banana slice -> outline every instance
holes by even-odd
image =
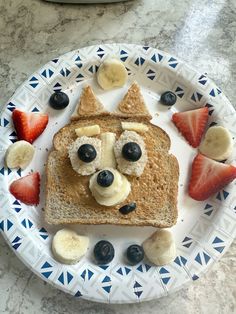
[[[213,126],[208,129],[205,135],[204,139],[200,145],[199,149],[201,153],[210,158],[215,160],[220,161],[227,159],[231,154],[233,149],[233,142],[232,137],[229,131],[225,128],[221,126]]]
[[[143,133],[148,131],[148,126],[142,123],[132,122],[121,122],[121,125],[123,130],[134,131],[138,132]]]
[[[114,146],[116,139],[116,135],[115,133],[107,132],[101,134],[101,158],[100,165],[99,169],[107,168],[108,167],[112,168],[116,168],[116,160],[114,154]]]
[[[119,172],[117,170],[110,168],[107,168],[103,169],[103,170],[107,170],[112,172],[114,176],[114,179],[112,185],[105,187],[100,186],[97,182],[97,177],[102,170],[96,173],[91,180],[91,185],[93,192],[93,194],[96,194],[96,196],[101,196],[104,198],[109,198],[120,193],[120,189],[123,183],[123,179]]]
[[[64,264],[73,264],[77,263],[86,252],[88,248],[89,244],[89,238],[85,236],[81,236],[76,233],[75,231],[68,229],[64,228],[66,229],[59,230],[55,235],[52,242],[52,251],[55,258],[56,259],[60,262]]]
[[[20,140],[9,146],[6,152],[5,157],[5,162],[8,168],[18,168],[24,169],[29,165],[33,158],[35,150],[33,146],[29,143],[27,141],[21,140]]]
[[[112,172],[114,176],[114,180],[111,186],[107,187],[101,187],[97,182],[97,176],[99,172],[93,175],[90,179],[89,187],[92,193],[92,194],[96,200],[100,205],[109,206],[113,206],[118,204],[122,202],[126,199],[129,194],[131,190],[131,186],[129,182],[126,177],[121,174],[116,170],[111,168],[106,168],[106,170],[108,170]]]
[[[130,184],[128,180],[124,177],[125,178],[122,183],[122,185],[120,188],[119,193],[110,197],[105,197],[98,194],[96,194],[95,198],[97,202],[101,205],[106,206],[114,206],[118,204],[123,202],[127,197],[130,192]]]
[[[100,134],[100,129],[99,125],[91,125],[93,126],[88,126],[75,129],[76,134],[78,137],[85,136],[92,136]]]
[[[148,259],[153,263],[158,266],[166,265],[174,260],[176,256],[176,249],[174,240],[172,235],[169,231],[162,229],[161,229],[152,234],[149,238],[144,241],[143,246],[144,251]]]
[[[110,59],[105,60],[100,66],[97,73],[97,79],[98,83],[104,90],[108,90],[113,88],[115,87],[119,87],[123,86],[126,82],[128,77],[127,71],[125,67],[122,62],[117,59],[113,58],[108,58]]]

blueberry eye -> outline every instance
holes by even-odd
[[[95,158],[96,158],[97,154],[96,150],[93,145],[88,144],[84,144],[80,146],[77,153],[78,153],[78,155],[79,159],[86,163],[92,162]]]
[[[97,177],[97,182],[100,186],[104,187],[108,187],[112,184],[114,180],[114,176],[112,172],[108,170],[104,170],[100,172]]]
[[[133,142],[129,142],[125,144],[122,149],[122,154],[123,156],[126,160],[134,162],[139,160],[140,159],[142,155],[142,151],[140,147],[137,143]]]

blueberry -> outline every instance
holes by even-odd
[[[175,104],[177,99],[176,94],[170,91],[165,91],[167,92],[164,92],[161,96],[160,100],[162,104],[167,106],[171,106]]]
[[[94,250],[94,256],[98,264],[105,264],[109,263],[113,260],[114,256],[114,249],[113,245],[109,242],[104,240],[101,240],[95,245]]]
[[[129,246],[126,253],[128,261],[129,261],[131,265],[135,265],[143,260],[144,256],[144,251],[142,247],[138,245],[133,245]]]
[[[108,170],[104,170],[100,172],[99,173],[97,177],[97,182],[100,186],[104,187],[108,187],[112,184],[114,180],[114,176],[112,172]]]
[[[125,144],[122,149],[122,154],[125,159],[129,161],[135,162],[135,161],[139,160],[142,154],[141,148],[140,147],[137,143],[133,142],[129,142]]]
[[[63,109],[68,106],[69,102],[69,98],[66,93],[59,91],[61,92],[56,92],[52,94],[49,100],[49,103],[51,107],[57,110]]]
[[[132,203],[122,206],[119,210],[121,214],[126,215],[130,213],[131,212],[136,209],[136,204],[137,203],[133,202]]]
[[[88,144],[84,144],[80,146],[77,153],[78,153],[78,158],[84,162],[88,163],[92,161],[96,158],[97,154],[97,153],[93,145]]]

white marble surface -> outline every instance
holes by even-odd
[[[169,52],[207,73],[222,88],[233,104],[236,104],[235,88],[236,84],[236,47],[235,43],[236,29],[236,0],[135,0],[117,4],[99,5],[63,5],[36,0],[0,0],[0,76],[1,104],[5,103],[17,87],[34,71],[52,58],[74,49],[92,44],[97,44],[103,42],[124,42],[150,45]],[[82,313],[86,314],[99,313],[113,314],[128,313],[192,313],[222,314],[236,313],[236,247],[235,242],[221,260],[203,277],[188,287],[168,297],[142,304],[124,305],[111,305],[97,304],[82,300],[78,300],[66,295],[45,283],[29,271],[15,256],[0,236],[0,313],[18,313],[22,314],[45,313]]]

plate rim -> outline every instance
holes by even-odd
[[[102,44],[98,44],[87,46],[67,52],[59,56],[62,60],[73,52],[77,52],[82,50],[91,48],[92,49],[100,47],[108,47],[112,46],[117,47],[129,46],[141,49],[143,47],[148,47],[153,50],[163,53],[163,55],[171,56],[175,58],[186,66],[192,71],[197,74],[202,74],[193,67],[184,61],[175,56],[157,48],[152,47],[133,44],[120,43]],[[49,278],[46,278],[34,268],[32,268],[29,262],[21,255],[19,251],[14,250],[12,243],[7,233],[0,228],[0,232],[8,244],[20,260],[34,273],[42,279],[57,288],[65,292],[69,293],[73,295],[72,291],[70,291],[54,283],[54,281]],[[159,298],[160,297],[165,296],[165,293],[161,296],[155,298],[151,297],[151,298],[128,300],[122,299],[121,302],[113,302],[109,299],[97,299],[90,296],[92,295],[88,295],[83,294],[82,296],[79,295],[81,298],[92,301],[103,303],[136,303],[142,301],[147,301]],[[30,78],[36,74],[38,74],[42,67],[41,67],[34,72],[22,83],[17,87],[14,93],[6,103],[1,109],[0,114],[1,118],[3,113],[6,109],[7,105],[14,97],[19,90],[28,82]],[[214,262],[209,264],[202,272],[199,272],[197,276],[204,274],[213,266],[216,261],[224,255],[229,248],[234,239],[233,236],[227,248],[216,258],[215,258]],[[186,281],[185,281],[175,289],[166,291],[166,295],[170,294],[181,289],[192,282],[189,276]],[[233,109],[234,113],[236,113],[236,109],[232,105],[226,96],[222,93],[228,101],[227,106],[231,106],[231,110]],[[216,84],[207,76],[208,81],[217,88]],[[43,65],[43,67],[49,66],[51,61],[50,61]],[[30,237],[26,232],[26,237]],[[2,217],[0,213],[0,215],[0,220]],[[44,82],[45,86],[47,84]]]

